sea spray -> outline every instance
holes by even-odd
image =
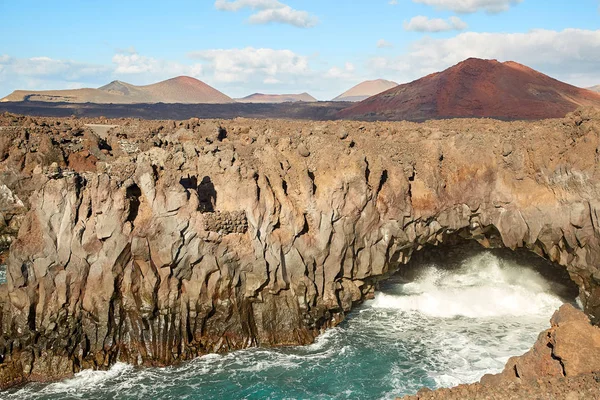
[[[444,318],[451,318],[459,316],[471,318],[483,318],[509,316],[521,316],[546,317],[562,305],[562,300],[550,291],[550,285],[538,272],[516,266],[489,253],[483,253],[466,260],[458,269],[446,270],[430,265],[421,270],[415,281],[397,286],[388,293],[380,293],[371,304],[372,307],[395,309],[399,311],[409,312],[413,311],[428,316]]]
[[[175,398],[198,399],[291,399],[334,399],[377,398],[392,399],[399,395],[414,393],[423,386],[434,388],[476,381],[484,374],[500,372],[510,356],[524,353],[531,347],[540,331],[547,328],[549,318],[564,300],[552,293],[553,286],[535,271],[486,252],[464,259],[457,268],[447,269],[434,264],[422,266],[407,283],[398,275],[384,285],[375,298],[360,307],[339,327],[329,330],[309,346],[280,349],[250,349],[222,355],[208,355],[177,367],[140,369],[118,364],[106,372],[85,371],[64,382],[47,385],[29,385],[0,395],[4,399],[168,399]]]

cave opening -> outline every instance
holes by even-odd
[[[134,184],[126,188],[126,199],[129,204],[129,210],[128,215],[126,221],[133,223],[137,217],[139,212],[139,208],[141,203],[140,199],[142,195],[141,189],[135,184]]]
[[[373,298],[358,306],[341,325],[341,333],[336,338],[358,360],[372,362],[372,367],[361,371],[389,381],[401,382],[403,388],[412,387],[412,393],[425,386],[434,389],[478,381],[485,374],[502,372],[509,357],[522,355],[531,348],[540,333],[550,327],[549,319],[563,303],[575,304],[579,291],[565,267],[549,261],[526,249],[511,250],[498,243],[495,230],[491,229],[485,236],[485,247],[471,238],[464,238],[457,232],[444,238],[443,243],[436,246],[426,245],[412,253],[410,261],[401,264],[402,255],[396,254],[389,259],[395,271],[385,280],[380,282]],[[336,376],[340,383],[344,382],[344,377]]]
[[[108,142],[104,139],[103,138],[99,138],[98,141],[98,146],[99,150],[105,150],[109,152],[112,152],[112,148]]]
[[[223,127],[219,127],[218,129],[218,133],[217,137],[218,141],[222,142],[226,137],[227,139],[227,130]]]
[[[426,245],[421,249],[413,253],[409,262],[405,265],[396,266],[397,270],[389,279],[381,283],[381,290],[400,282],[409,283],[419,278],[426,270],[434,268],[440,275],[461,274],[467,272],[469,262],[473,271],[477,268],[488,268],[490,263],[494,263],[496,268],[490,275],[490,279],[503,279],[499,274],[506,272],[506,278],[509,284],[522,284],[527,279],[537,280],[536,284],[544,285],[548,292],[559,297],[565,302],[576,304],[576,300],[579,294],[579,288],[571,278],[565,267],[550,261],[525,248],[520,248],[512,250],[500,245],[501,241],[492,233],[485,241],[491,247],[485,247],[475,240],[453,236],[440,245]]]

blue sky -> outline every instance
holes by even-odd
[[[116,79],[138,84],[145,84],[179,75],[190,75],[202,80],[233,97],[240,97],[254,92],[273,93],[309,92],[321,100],[330,99],[362,80],[382,78],[403,83],[446,68],[470,56],[521,62],[564,81],[581,86],[600,84],[600,0],[353,0],[230,0],[162,1],[106,0],[101,2],[68,0],[59,1],[0,0],[0,98],[16,89],[55,89],[100,86]]]

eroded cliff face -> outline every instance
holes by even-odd
[[[24,197],[22,208],[27,209],[8,257],[7,284],[0,286],[2,337],[0,341],[0,386],[7,386],[28,380],[56,379],[86,368],[106,368],[118,360],[140,365],[165,365],[205,354],[255,346],[278,346],[310,343],[323,329],[339,324],[354,305],[373,295],[377,282],[397,270],[426,244],[441,244],[458,236],[479,241],[483,246],[525,247],[567,268],[578,287],[586,313],[596,322],[600,319],[600,247],[598,154],[600,147],[600,115],[583,110],[562,120],[505,123],[489,120],[460,120],[423,123],[390,123],[262,121],[257,120],[160,122],[112,120],[113,129],[83,126],[92,121],[62,120],[60,130],[46,121],[4,116],[2,134],[10,139],[1,177],[17,176],[4,183],[14,196]]]

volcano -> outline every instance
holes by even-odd
[[[336,101],[359,102],[373,96],[395,87],[398,86],[398,83],[391,81],[380,79],[376,80],[371,80],[360,83],[332,100],[332,101]]]
[[[600,94],[564,83],[518,63],[470,58],[442,72],[432,74],[410,83],[400,85],[363,101],[339,112],[338,117],[348,119],[379,120],[404,120],[421,121],[429,119],[479,117],[486,117],[507,120],[527,120],[564,117],[568,113],[581,106],[589,106],[600,107]]]
[[[52,102],[114,104],[161,103],[201,104],[208,103],[230,103],[235,102],[231,98],[203,82],[197,79],[186,76],[181,76],[149,85],[139,86],[120,81],[115,81],[96,89],[90,88],[67,90],[29,91],[17,90],[0,101],[35,101]]]
[[[259,103],[263,104],[270,103],[284,103],[307,102],[317,102],[317,99],[305,92],[298,94],[268,94],[256,93],[236,100],[237,102],[244,103]]]

